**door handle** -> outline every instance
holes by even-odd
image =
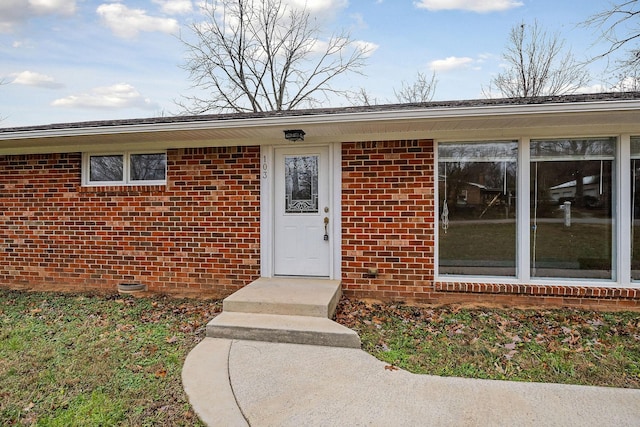
[[[329,239],[328,231],[329,217],[325,217],[324,220],[324,226],[325,230],[324,237],[324,241],[328,241]]]

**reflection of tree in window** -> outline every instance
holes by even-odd
[[[90,180],[98,182],[119,181],[123,180],[123,155],[106,155],[104,156],[90,156]]]
[[[454,217],[501,217],[505,218],[512,217],[515,213],[515,197],[516,163],[513,158],[515,145],[503,144],[448,144],[439,149],[441,166],[440,177],[441,187],[446,179],[446,187],[440,189],[442,203],[446,199],[449,210]]]
[[[288,168],[288,173],[291,178],[291,195],[293,200],[309,200],[312,196],[312,190],[314,187],[314,181],[317,180],[317,157],[313,156],[304,156],[304,157],[287,158]]]
[[[166,163],[166,154],[162,153],[158,154],[139,154],[131,155],[130,160],[130,166],[131,180],[140,181],[156,181],[165,179]]]
[[[631,278],[635,281],[640,280],[640,227],[638,227],[640,224],[640,137],[632,137],[631,140]]]
[[[531,215],[531,276],[536,277],[559,277],[611,279],[613,255],[613,206],[612,202],[615,138],[600,138],[596,139],[565,139],[532,141],[530,149],[531,161],[531,195],[530,199]]]
[[[441,143],[438,149],[438,195],[441,223],[443,230],[439,234],[439,274],[458,274],[514,276],[516,272],[515,266],[516,256],[516,234],[515,219],[516,213],[517,143],[511,141],[499,142]]]

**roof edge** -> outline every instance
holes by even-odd
[[[573,113],[640,110],[640,92],[621,92],[553,97],[435,102],[416,104],[393,104],[359,107],[301,110],[261,113],[245,113],[191,116],[183,116],[107,121],[81,122],[0,129],[0,140],[7,140],[90,135],[194,130],[203,129],[254,127],[259,126],[290,126],[319,123],[399,120],[434,119],[511,115]]]

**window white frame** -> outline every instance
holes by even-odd
[[[120,151],[116,152],[84,152],[82,159],[82,186],[122,186],[145,185],[166,185],[167,179],[166,151]],[[164,179],[160,180],[131,180],[131,156],[142,154],[150,155],[161,154],[165,156],[165,164]],[[90,175],[91,157],[97,157],[100,156],[122,156],[123,160],[123,179],[119,181],[92,181]]]
[[[616,137],[616,143],[614,164],[613,201],[613,221],[612,266],[614,273],[613,279],[582,279],[541,277],[531,278],[530,273],[530,212],[529,205],[531,162],[530,155],[531,139],[553,139],[545,137],[527,137],[513,138],[519,141],[517,163],[518,170],[517,187],[517,194],[525,197],[518,196],[516,224],[517,232],[516,277],[457,275],[440,275],[438,271],[439,261],[438,246],[440,227],[440,217],[435,214],[435,228],[434,271],[436,280],[442,282],[462,282],[516,284],[544,284],[562,286],[574,286],[578,284],[588,286],[634,288],[640,287],[640,281],[631,281],[631,221],[629,213],[631,208],[630,169],[630,138],[637,135],[625,134],[587,135],[579,134],[577,135],[558,135],[558,138],[577,139],[583,138]],[[435,160],[434,182],[438,183],[438,143],[458,142],[462,140],[443,140],[435,142],[434,153]],[[435,212],[439,213],[441,201],[436,195]],[[491,139],[483,139],[476,142],[491,142]]]

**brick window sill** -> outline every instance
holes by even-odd
[[[168,186],[164,185],[117,185],[115,186],[83,186],[79,187],[79,192],[82,193],[98,194],[119,195],[136,195],[146,193],[150,193],[165,192]]]
[[[628,288],[573,286],[518,284],[502,284],[459,282],[435,282],[435,291],[446,292],[473,293],[496,294],[507,294],[537,296],[552,296],[575,297],[598,298],[622,298],[635,299],[640,297],[640,289]]]

